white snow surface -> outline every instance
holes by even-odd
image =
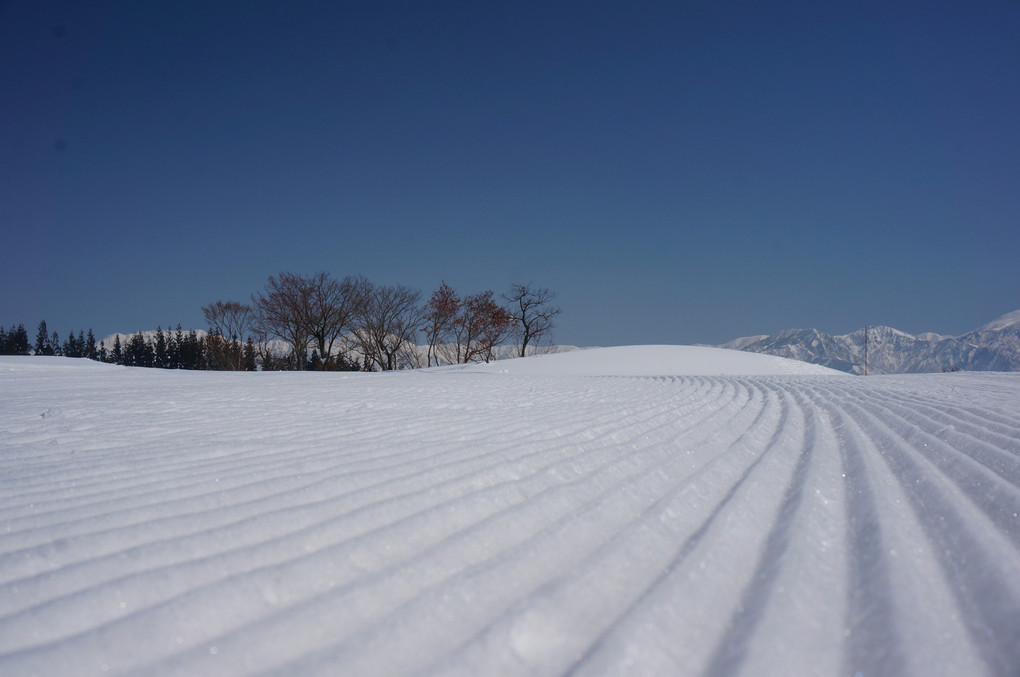
[[[503,373],[526,375],[624,376],[728,375],[845,374],[829,368],[781,357],[706,346],[635,345],[614,347],[582,349],[575,351],[454,367],[470,372]]]
[[[668,347],[628,347],[455,368],[381,374],[175,372],[127,368],[55,357],[0,357],[0,675],[1017,675],[1020,667],[1020,374],[986,372],[865,377],[811,373],[757,354],[729,355]]]

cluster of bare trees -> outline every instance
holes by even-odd
[[[462,298],[444,281],[428,301],[424,328],[427,340],[427,366],[435,364],[465,363],[478,360],[490,361],[494,356],[494,348],[505,341],[510,334],[514,319],[507,309],[497,304],[493,299],[493,292],[488,290]]]
[[[349,364],[343,359],[348,347],[340,343],[344,336],[355,329],[355,323],[372,291],[372,284],[364,278],[351,276],[338,280],[324,272],[306,276],[286,272],[269,277],[264,290],[253,295],[250,324],[257,343],[261,346],[263,359],[271,359],[266,347],[270,338],[280,339],[291,346],[289,358],[291,369],[303,370],[306,366],[309,345],[313,345],[315,366],[330,370],[349,368]]]
[[[499,304],[489,289],[463,298],[444,282],[425,304],[420,291],[401,285],[377,285],[358,275],[339,279],[322,272],[307,276],[284,272],[268,278],[265,289],[252,295],[250,304],[233,301],[217,301],[202,308],[212,336],[217,337],[223,369],[241,369],[239,343],[246,335],[255,346],[262,368],[389,370],[494,359],[496,346],[515,338],[521,355],[529,348],[550,337],[554,319],[560,311],[551,303],[555,295],[547,289],[527,284],[514,284]],[[289,346],[284,366],[271,346],[274,339]],[[426,346],[424,359],[418,347],[418,339],[424,335]]]

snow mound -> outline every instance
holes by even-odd
[[[462,371],[532,375],[637,376],[668,376],[687,375],[710,376],[733,375],[845,375],[845,373],[825,367],[790,359],[757,353],[702,346],[662,345],[637,345],[588,349],[556,354],[535,356],[459,367]]]

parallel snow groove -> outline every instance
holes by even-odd
[[[698,673],[709,668],[714,648],[723,640],[733,613],[739,613],[742,594],[752,582],[756,565],[804,448],[806,430],[803,412],[799,406],[785,408],[781,426],[772,437],[773,444],[757,451],[761,459],[732,480],[712,489],[724,493],[710,503],[712,507],[689,537],[677,542],[682,546],[671,563],[653,578],[642,595],[584,656],[576,668],[577,674],[595,674],[632,669],[653,674],[671,671]],[[677,617],[677,611],[689,606],[697,610],[694,614]],[[676,642],[676,636],[693,638],[691,642]]]
[[[1003,533],[1011,536],[1015,547],[1020,548],[1020,521],[1014,517],[1015,508],[1020,507],[1020,463],[1012,462],[995,453],[994,448],[989,454],[989,444],[960,434],[945,435],[956,443],[948,444],[918,425],[916,416],[901,413],[903,409],[887,403],[881,410],[871,402],[860,400],[854,405],[877,416],[880,410],[882,418],[882,428],[888,428],[896,437],[895,448],[908,448],[914,450],[968,496]]]
[[[521,674],[531,674],[544,668],[554,673],[566,668],[583,652],[590,651],[592,646],[653,585],[651,581],[669,566],[706,525],[697,512],[689,509],[715,499],[703,495],[697,489],[706,478],[743,473],[744,478],[761,457],[748,454],[749,439],[755,433],[767,436],[779,421],[785,420],[776,397],[766,397],[762,406],[747,411],[754,418],[746,430],[732,429],[739,434],[722,454],[710,458],[697,469],[685,474],[682,481],[620,528],[615,530],[572,571],[555,574],[531,595],[518,602],[459,647],[448,667],[459,665],[471,672],[484,671],[486,646],[501,645],[512,647],[521,663]],[[517,630],[523,624],[537,627],[524,634]],[[427,672],[439,672],[446,668],[435,663]],[[691,452],[678,447],[676,456],[681,458]],[[728,483],[709,482],[709,486],[727,487]],[[692,534],[685,540],[677,537],[683,533]],[[643,555],[633,562],[636,551]],[[614,584],[602,590],[608,580]]]
[[[900,635],[896,626],[889,563],[884,545],[889,539],[884,533],[875,497],[874,480],[869,477],[865,460],[867,451],[861,447],[862,430],[839,407],[821,397],[816,397],[833,422],[843,471],[847,518],[846,522],[847,584],[847,615],[844,623],[847,639],[842,668],[842,674],[904,674],[903,658],[900,652]]]
[[[992,543],[1001,539],[996,531],[979,539],[973,535],[981,532],[981,520],[995,513],[994,506],[983,505],[984,514],[976,514],[952,495],[955,483],[925,468],[922,455],[893,430],[894,421],[880,420],[873,413],[854,405],[848,405],[849,413],[872,420],[871,434],[883,444],[882,458],[899,478],[932,545],[932,550],[945,571],[973,642],[994,675],[1013,675],[1020,664],[1020,584],[1015,575],[1020,572],[1015,563],[1005,571],[996,563],[1003,548],[1015,547],[1016,543],[1003,538],[997,548]]]
[[[40,616],[38,625],[43,627],[33,627],[34,624],[26,624],[22,618],[11,619],[11,625],[22,632],[32,632],[37,636],[53,631],[61,626],[60,618],[73,618],[74,614],[66,613],[66,609],[58,607],[53,609],[50,613],[36,615]],[[474,475],[485,478],[486,484],[499,477],[499,473],[493,472],[493,468],[488,468],[486,474],[474,473]],[[103,587],[109,589],[116,587],[124,588],[130,582],[124,579],[117,579],[109,582]],[[557,454],[546,453],[540,457],[545,464],[549,464]],[[276,542],[258,544],[257,549],[275,549]],[[292,534],[288,534],[287,539],[293,541],[309,529],[304,529]],[[435,491],[443,485],[432,483],[429,488],[429,492],[434,495],[443,495]],[[624,430],[635,426],[634,420],[629,420],[619,430]],[[725,392],[724,384],[715,384],[719,387],[713,389],[719,392]],[[643,434],[647,434],[649,427],[646,425],[638,427]],[[573,460],[575,464],[582,460],[582,456],[575,456]],[[250,558],[251,553],[238,553],[246,559]],[[510,463],[505,459],[500,462],[501,466],[506,466]],[[703,409],[699,407],[695,413],[699,418]],[[181,562],[173,561],[172,564],[179,566],[188,562]],[[86,605],[91,604],[87,598],[81,602]],[[189,548],[179,548],[183,552],[188,552]],[[140,585],[145,585],[145,578],[140,580]],[[387,512],[392,514],[392,506]],[[12,639],[16,633],[12,630]],[[212,570],[219,568],[213,565]],[[537,453],[531,455],[538,457]],[[387,502],[392,504],[392,499]],[[170,547],[171,552],[175,548]],[[691,429],[696,430],[697,426]],[[215,540],[219,543],[220,539]]]
[[[408,477],[413,486],[425,486],[431,494],[438,495],[437,490],[446,484],[458,478],[454,476],[448,476],[444,478],[442,470],[451,466],[447,463],[438,465],[423,473],[407,475],[402,472],[398,479]],[[495,466],[491,465],[480,469],[473,467],[466,468],[470,473],[460,477],[480,477],[490,479],[498,478],[498,473],[493,472]],[[287,507],[288,523],[282,526],[284,533],[288,534],[296,530],[300,523],[294,524],[294,511],[308,507],[308,504],[293,507]],[[381,487],[377,484],[366,488],[359,489],[358,493],[366,497],[378,496],[378,491]],[[394,498],[406,492],[393,486],[393,480],[388,480],[386,484],[386,493]],[[176,543],[175,547],[180,547],[183,552],[188,552],[187,543],[181,541],[181,537],[174,537],[169,540]],[[253,519],[257,522],[267,514],[264,513],[248,518],[250,524]],[[345,494],[341,494],[321,503],[335,503],[337,498],[343,498]],[[507,466],[508,462],[505,458],[499,457],[498,465]],[[216,544],[222,543],[222,537],[230,534],[224,534],[216,538]],[[551,459],[548,454],[542,457],[547,464]],[[232,529],[238,526],[237,522],[225,526]],[[205,532],[198,535],[204,536]]]
[[[583,671],[589,667],[590,657],[597,656],[605,647],[622,620],[634,616],[636,611],[656,595],[678,568],[682,566],[705,534],[766,455],[759,453],[739,464],[726,469],[730,472],[739,471],[739,475],[730,475],[730,481],[717,485],[726,493],[710,500],[714,503],[711,512],[689,526],[686,538],[677,541],[670,561],[664,563],[661,569],[624,608],[612,625],[604,627],[600,635],[582,652],[578,652],[578,662],[570,672]],[[765,449],[771,448],[777,439],[781,439],[790,425],[791,413],[788,402],[784,398],[780,415],[771,417],[771,441]],[[749,426],[727,452],[742,451],[739,443],[748,438],[753,426]],[[710,469],[722,468],[725,456],[719,456]],[[702,476],[695,476],[692,482],[681,489],[693,489]],[[667,514],[675,520],[678,516],[676,508],[667,509]],[[682,494],[670,498],[673,504]]]
[[[475,595],[484,594],[499,599],[501,595],[491,593],[492,586],[505,577],[505,569],[513,570],[521,562],[549,561],[561,565],[564,559],[580,562],[586,561],[581,556],[592,548],[579,538],[576,517],[555,524],[554,537],[550,537],[546,528],[504,557],[471,573]],[[315,655],[281,667],[280,674],[300,673],[306,669],[308,664],[323,660],[340,661],[358,673],[358,666],[376,663],[383,658],[378,652],[385,650],[382,638],[389,633],[379,629],[369,628],[341,643],[322,649]],[[478,616],[469,606],[462,605],[458,614],[444,619],[446,624],[422,623],[410,626],[433,629],[438,633],[405,660],[420,661],[423,653],[433,652],[445,641],[443,628],[454,622],[468,631],[487,621],[488,616]],[[661,522],[663,498],[656,501],[657,491],[643,501],[646,492],[629,491],[626,502],[638,500],[640,519],[627,527],[622,533],[641,532],[636,527],[650,519],[655,523]],[[588,505],[582,510],[588,520],[597,515],[599,525],[619,524],[619,519],[633,512],[618,501],[607,501],[609,495],[599,500],[599,506]],[[450,599],[453,591],[441,590],[420,595],[412,603],[401,608],[397,615],[401,618],[415,617],[420,613],[428,614],[432,598]],[[678,469],[683,475],[685,463],[676,464],[674,470],[661,468],[643,480],[662,484],[664,471],[673,476]],[[512,642],[518,653],[526,652],[527,641],[518,638]],[[392,668],[399,671],[411,670],[415,665],[393,663]],[[512,591],[515,598],[527,589]],[[384,657],[391,662],[399,661],[399,657]],[[655,501],[651,507],[642,507],[648,501]],[[696,442],[703,442],[706,436],[700,435]],[[456,586],[463,595],[463,583]],[[544,580],[544,576],[535,579],[536,583]],[[678,462],[683,456],[673,455]],[[475,669],[485,669],[482,664]]]
[[[995,475],[973,461],[967,452],[985,446],[986,442],[962,436],[955,438],[960,450],[941,443],[918,427],[914,412],[888,402],[881,408],[861,394],[854,394],[851,401],[842,393],[830,392],[831,399],[841,398],[842,409],[857,421],[880,451],[877,456],[883,460],[897,477],[931,545],[931,549],[948,579],[947,591],[955,597],[973,644],[980,652],[979,660],[991,674],[1013,674],[1020,661],[1018,626],[1020,622],[1020,588],[1015,579],[1020,572],[1014,557],[1006,559],[1007,567],[1001,567],[1002,554],[1018,547],[1015,513],[1020,504],[1012,490],[1017,477]],[[960,502],[961,491],[971,500]],[[999,529],[988,529],[995,523]]]
[[[794,523],[794,515],[802,503],[806,479],[815,451],[819,446],[817,426],[814,420],[816,411],[808,410],[805,420],[805,439],[790,482],[783,496],[773,528],[769,533],[755,571],[739,603],[706,668],[708,674],[732,674],[739,670],[745,660],[752,636],[767,608],[790,537],[790,531]],[[802,402],[798,402],[802,409],[808,409]]]
[[[336,380],[335,392],[311,394],[296,380],[279,378],[269,400],[245,379],[150,378],[154,391],[123,402],[115,383],[81,381],[56,404],[48,393],[60,379],[43,382],[23,396],[0,396],[0,623],[0,674],[192,674],[604,674],[630,671],[666,674],[1016,674],[1020,658],[1020,382],[993,375],[865,378],[809,376],[539,377],[441,374]],[[116,371],[121,386],[146,375]]]

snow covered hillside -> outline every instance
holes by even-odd
[[[0,357],[0,674],[5,675],[688,675],[1017,675],[1020,667],[1020,374],[967,373],[856,377],[767,356],[706,348],[657,346],[588,350],[481,365],[393,373],[187,372],[127,368],[64,358]]]

